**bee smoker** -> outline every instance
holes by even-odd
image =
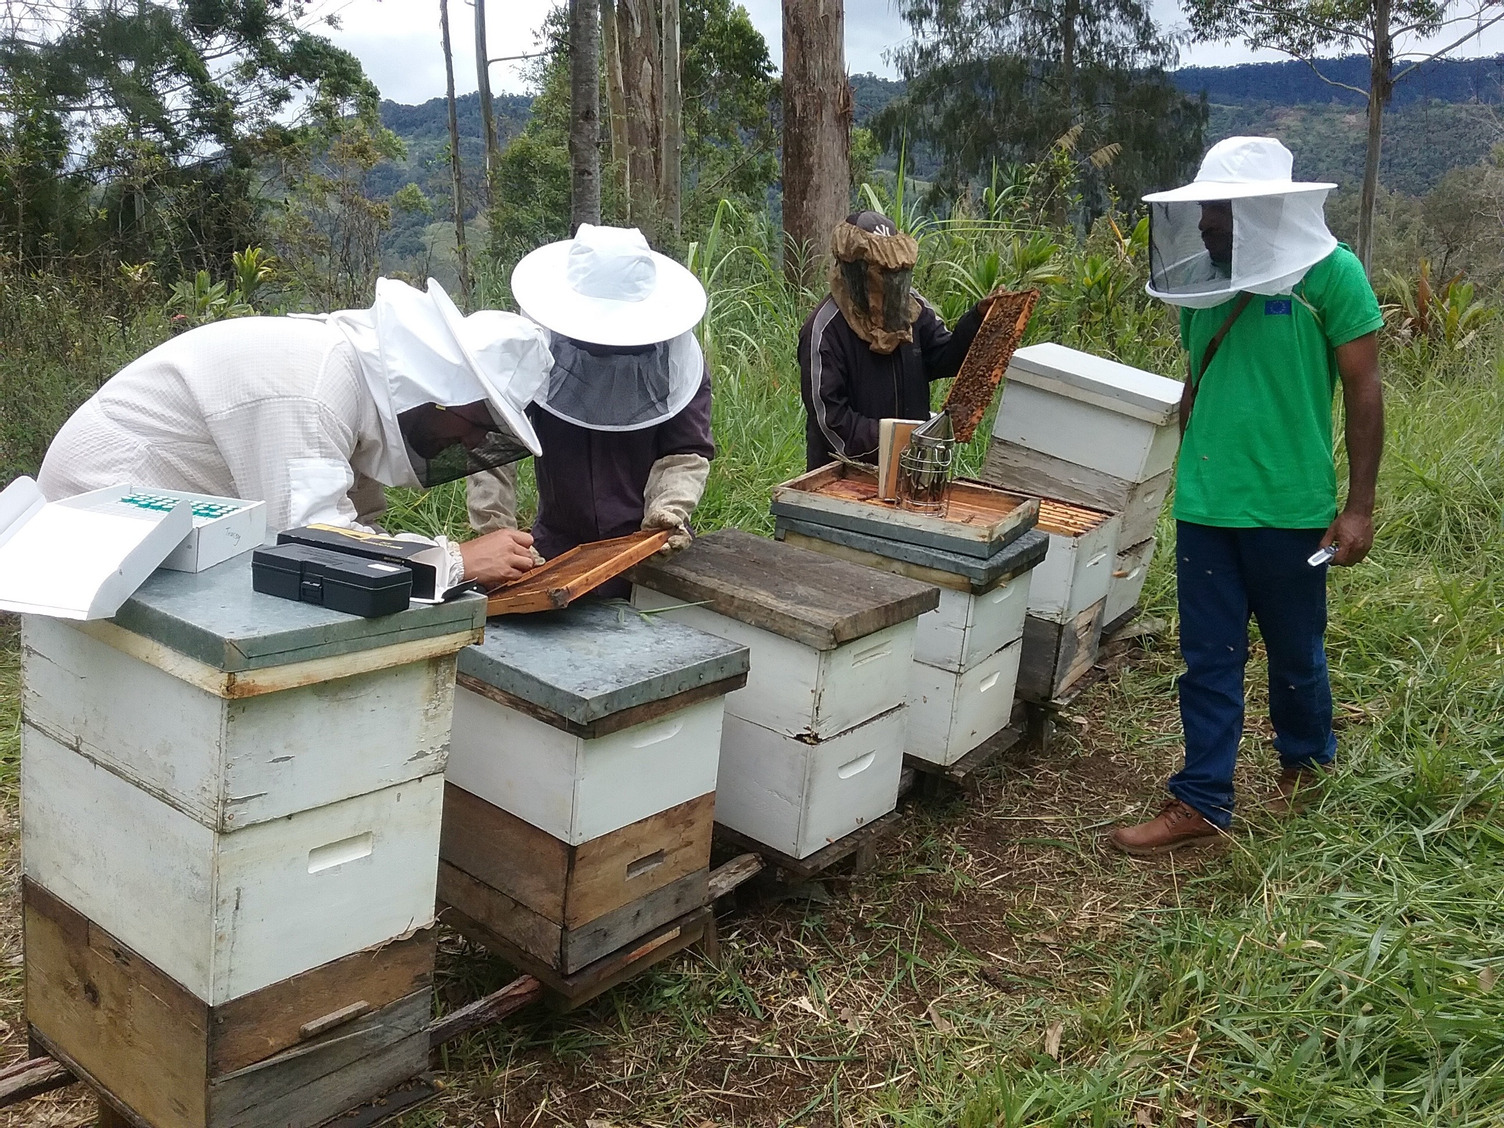
[[[943,516],[945,511],[946,491],[953,465],[955,442],[952,422],[949,415],[943,411],[913,432],[909,444],[900,454],[897,493],[899,506],[907,510]]]

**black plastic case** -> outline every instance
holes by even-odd
[[[408,607],[413,585],[412,570],[406,566],[361,558],[337,551],[296,544],[284,544],[255,550],[252,562],[253,589],[257,592],[322,606],[366,618],[396,613]]]
[[[284,530],[278,534],[277,545],[297,544],[337,551],[355,557],[382,561],[412,569],[413,594],[418,598],[429,599],[435,597],[439,584],[436,567],[420,558],[426,556],[431,559],[436,552],[443,558],[443,553],[430,541],[408,540],[352,529],[317,524]]]

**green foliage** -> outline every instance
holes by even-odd
[[[300,122],[332,123],[353,112],[375,120],[376,94],[354,57],[303,29],[304,6],[295,0],[145,0],[127,5],[108,0],[78,0],[67,5],[11,5],[8,28],[0,37],[0,69],[7,77],[0,135],[0,241],[31,266],[54,266],[61,254],[96,253],[108,261],[154,261],[168,274],[206,267],[257,236],[262,203],[252,168],[258,159],[296,138]],[[83,162],[66,160],[69,151],[87,154]],[[93,195],[93,208],[78,208],[81,198]]]

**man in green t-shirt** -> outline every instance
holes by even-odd
[[[1181,647],[1186,669],[1179,682],[1186,764],[1167,784],[1172,797],[1155,820],[1116,829],[1109,840],[1119,849],[1139,856],[1212,841],[1229,827],[1234,804],[1233,775],[1242,732],[1249,619],[1257,618],[1268,656],[1270,715],[1282,769],[1273,805],[1287,808],[1299,789],[1315,785],[1335,758],[1331,692],[1324,648],[1327,564],[1356,565],[1372,547],[1375,485],[1382,446],[1383,416],[1376,336],[1383,319],[1361,264],[1326,228],[1322,204],[1333,185],[1294,182],[1290,152],[1275,139],[1238,137],[1211,148],[1193,184],[1144,197],[1151,206],[1151,294],[1180,307],[1180,334],[1192,369],[1181,402],[1182,445],[1176,475],[1177,573]],[[1350,479],[1345,504],[1337,510],[1331,400],[1341,380]]]

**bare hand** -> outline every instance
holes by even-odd
[[[478,580],[489,586],[508,582],[524,575],[534,567],[533,539],[530,533],[512,529],[499,529],[462,543],[459,547],[465,566],[464,578]]]
[[[1361,562],[1370,551],[1374,538],[1372,514],[1353,510],[1344,510],[1334,520],[1320,542],[1320,547],[1324,548],[1336,542],[1338,550],[1331,563],[1338,566],[1350,566]]]

